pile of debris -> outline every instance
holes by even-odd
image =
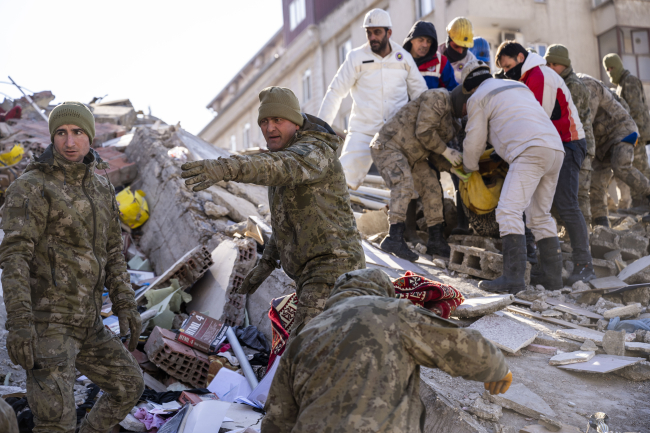
[[[177,431],[180,424],[190,425],[197,432],[220,425],[219,431],[259,431],[263,407],[278,359],[269,365],[273,332],[269,316],[270,301],[295,292],[295,283],[279,268],[252,295],[246,297],[235,292],[258,260],[271,233],[267,188],[225,181],[194,194],[180,176],[183,162],[231,155],[180,128],[136,112],[129,101],[93,102],[98,134],[93,146],[111,167],[106,173],[119,194],[136,194],[140,208],[136,223],[122,219],[124,251],[143,324],[137,349],[133,353],[144,373],[146,388],[140,402],[120,425],[120,431]],[[482,384],[448,376],[440,370],[422,369],[420,389],[427,413],[425,432],[583,432],[592,414],[605,411],[618,431],[637,431],[650,424],[650,403],[646,397],[650,387],[650,311],[650,287],[630,286],[650,281],[649,227],[638,215],[612,214],[612,229],[597,227],[590,237],[598,279],[551,292],[537,285],[515,295],[490,295],[477,288],[478,279],[494,279],[502,273],[501,240],[475,235],[447,235],[452,250],[450,259],[426,256],[426,226],[420,219],[420,242],[410,245],[421,257],[415,264],[383,252],[378,245],[388,231],[386,208],[390,193],[379,176],[368,176],[363,186],[351,195],[368,267],[380,268],[394,279],[408,271],[457,288],[466,299],[451,315],[456,325],[477,330],[505,353],[515,380],[507,393],[495,397],[484,392]],[[50,142],[47,124],[36,113],[0,124],[0,151],[8,152],[17,144],[26,150],[21,162],[43,151]],[[0,395],[21,409],[21,421],[29,418],[24,371],[10,362],[5,349],[6,331],[0,330]],[[74,389],[78,408],[89,410],[96,399],[98,388],[82,375]],[[450,178],[443,174],[447,228],[455,227],[456,212]],[[107,295],[101,312],[105,325],[119,333],[119,327]],[[565,240],[562,247],[565,254],[564,273],[571,273],[570,246]],[[34,96],[47,110],[52,99]],[[7,318],[0,301],[0,329]],[[21,165],[14,165],[15,177],[21,173]]]

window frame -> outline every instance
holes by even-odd
[[[244,125],[243,130],[243,148],[246,149],[251,147],[251,139],[250,134],[251,126],[248,122]]]
[[[234,134],[232,134],[230,138],[230,146],[231,152],[236,152],[237,150],[237,144],[236,135]]]
[[[289,23],[290,31],[294,30],[305,20],[306,16],[306,0],[292,0],[289,5]]]
[[[650,74],[648,79],[643,79],[641,76],[639,66],[639,57],[643,57],[650,58],[650,49],[645,53],[638,54],[634,52],[634,43],[632,43],[631,52],[625,51],[624,31],[629,30],[631,36],[633,32],[645,31],[648,37],[648,41],[650,44],[650,27],[615,26],[597,36],[598,50],[600,59],[603,59],[608,53],[603,53],[601,49],[601,38],[613,30],[615,31],[617,48],[616,55],[617,53],[622,60],[624,56],[634,56],[635,64],[635,70],[630,70],[631,74],[637,77],[643,82],[650,83]],[[609,78],[604,67],[601,67],[601,77],[602,81],[607,83],[609,82]]]
[[[418,19],[420,19],[434,12],[436,8],[435,5],[435,0],[417,0],[417,11]],[[429,5],[430,9],[425,13],[423,10],[423,2],[427,2]]]
[[[303,104],[308,103],[312,98],[312,72],[311,68],[307,68],[302,74],[302,78]]]

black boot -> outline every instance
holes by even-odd
[[[503,265],[503,275],[492,281],[486,280],[480,281],[478,287],[489,292],[507,292],[513,294],[523,291],[526,287],[524,278],[526,267],[526,239],[525,235],[511,234],[502,237]]]
[[[380,248],[385,251],[393,254],[398,257],[409,261],[414,262],[419,258],[418,254],[410,250],[404,239],[405,223],[402,222],[390,225],[389,234],[380,244]]]
[[[462,200],[458,191],[456,193],[457,221],[457,227],[451,230],[451,235],[467,235],[470,233],[469,226],[469,221],[464,211],[463,206]]]
[[[427,244],[427,254],[432,255],[437,255],[442,256],[448,258],[450,257],[450,248],[447,242],[444,238],[444,233],[443,235],[444,228],[442,223],[429,227],[428,228],[428,232],[429,236]]]
[[[535,240],[531,230],[527,227],[525,227],[526,244],[527,250],[527,261],[534,265],[538,263],[537,256],[537,250],[535,244]]]
[[[539,273],[531,273],[531,285],[535,286],[541,284],[546,290],[551,291],[558,290],[563,287],[562,276],[562,254],[558,237],[551,237],[542,239],[536,243],[540,253]]]
[[[567,280],[566,283],[567,286],[573,286],[574,283],[578,281],[582,281],[586,283],[591,280],[596,278],[592,262],[585,264],[575,264],[572,274]]]
[[[595,226],[601,226],[608,227],[609,229],[610,225],[609,222],[608,217],[604,216],[602,217],[597,217],[593,219],[593,221],[592,225]]]
[[[404,237],[405,240],[414,244],[415,246],[418,243],[424,243],[420,237],[417,233],[417,220],[416,215],[417,199],[412,199],[409,204],[406,214],[405,230]]]

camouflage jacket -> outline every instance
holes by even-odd
[[[450,375],[483,382],[499,381],[508,373],[508,366],[501,351],[474,330],[463,329],[406,300],[394,299],[394,287],[385,272],[377,269],[365,269],[341,275],[337,281],[323,313],[312,319],[287,347],[281,359],[266,402],[266,414],[260,430],[266,433],[283,432],[371,432],[410,433],[422,431],[425,419],[425,409],[420,399],[420,365],[432,368],[439,368]]]
[[[631,116],[625,109],[616,99],[616,95],[611,92],[602,82],[586,74],[578,74],[579,77],[589,90],[591,96],[590,100],[591,120],[596,147],[596,156],[599,160],[603,160],[610,148],[632,133],[637,132],[637,129]]]
[[[392,117],[386,123],[375,137],[374,142],[397,148],[403,152],[412,167],[417,161],[427,158],[431,153],[440,154],[446,150],[446,143],[452,139],[457,132],[452,119],[450,94],[445,88],[426,90],[419,97],[405,105]]]
[[[591,112],[589,104],[590,100],[590,91],[586,86],[574,72],[572,67],[568,67],[562,72],[561,76],[564,80],[571,94],[571,97],[578,111],[579,117],[584,129],[587,146],[587,154],[593,157],[595,154],[595,141],[591,121]]]
[[[641,138],[640,143],[650,141],[650,113],[645,94],[643,85],[639,78],[633,75],[626,69],[621,76],[618,86],[616,90],[617,95],[626,101],[630,109],[630,113],[636,124]]]
[[[0,249],[0,262],[5,304],[8,312],[7,329],[14,323],[26,321],[51,322],[82,327],[91,327],[99,321],[104,285],[108,288],[114,311],[127,307],[135,307],[134,296],[122,250],[123,244],[117,204],[115,200],[113,188],[105,178],[95,174],[95,169],[108,167],[92,149],[81,164],[70,162],[57,153],[51,144],[40,157],[29,164],[24,174],[14,181],[7,190],[2,226],[5,233]]]
[[[344,173],[336,152],[341,140],[328,125],[316,117],[305,115],[305,123],[288,146],[280,151],[248,156],[236,156],[220,160],[226,164],[233,181],[269,186],[268,191],[273,234],[263,253],[264,259],[275,261],[279,260],[285,272],[301,286],[307,283],[322,283],[333,284],[339,275],[352,270],[365,268],[365,257],[355,219],[351,210],[350,199]]]

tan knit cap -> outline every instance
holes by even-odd
[[[274,87],[268,87],[262,90],[259,95],[260,103],[258,118],[258,126],[262,119],[269,117],[278,117],[286,119],[301,127],[303,126],[304,120],[301,113],[299,101],[293,92],[287,88],[272,86]]]

